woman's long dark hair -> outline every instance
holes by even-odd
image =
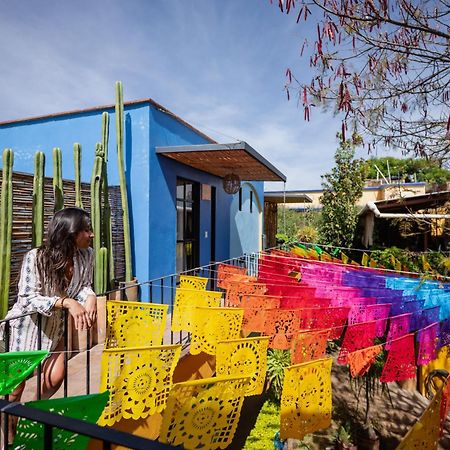
[[[47,230],[47,235],[45,243],[37,249],[37,268],[42,282],[47,288],[48,292],[52,292],[55,295],[65,295],[67,289],[69,285],[69,281],[66,276],[66,270],[71,263],[76,249],[75,238],[79,232],[91,228],[89,216],[87,212],[82,209],[74,207],[69,207],[56,212],[50,221]]]

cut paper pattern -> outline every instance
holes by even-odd
[[[390,320],[389,331],[388,333],[385,346],[385,350],[390,350],[391,342],[394,340],[409,333],[410,329],[410,321],[413,313],[408,313],[389,318]]]
[[[439,330],[439,323],[434,323],[425,328],[420,330],[417,337],[419,344],[417,359],[417,365],[425,365],[436,358],[436,348],[437,338]]]
[[[222,293],[213,291],[201,290],[197,290],[177,288],[176,290],[175,301],[172,316],[172,331],[191,331],[192,316],[193,316],[195,307],[219,307],[221,303]]]
[[[257,395],[262,394],[266,376],[267,360],[267,350],[269,341],[269,337],[258,337],[232,340],[217,343],[216,366],[217,376],[249,377],[249,383],[246,390],[245,396]]]
[[[299,364],[310,361],[324,358],[326,351],[328,337],[330,330],[325,329],[325,330],[302,332],[294,335],[291,342],[291,361],[292,365]]]
[[[229,307],[240,307],[241,303],[241,299],[243,295],[250,294],[255,294],[262,295],[266,293],[267,289],[265,284],[251,281],[244,282],[240,282],[230,281],[229,283],[230,285],[226,292],[225,305]]]
[[[332,398],[331,393],[331,358],[329,358],[287,367],[285,373],[280,412],[281,418],[280,439],[292,438],[302,440],[304,436],[320,429],[327,428],[331,425]]]
[[[326,308],[330,307],[330,299],[328,298],[313,297],[309,299],[296,298],[288,297],[281,297],[281,302],[280,306],[284,309],[288,309],[311,308]]]
[[[256,277],[254,277],[247,275],[238,274],[234,274],[223,280],[221,284],[223,289],[226,291],[236,289],[238,288],[240,284],[254,283],[258,282],[257,281]]]
[[[414,334],[411,333],[392,341],[388,356],[381,375],[380,380],[382,382],[400,381],[416,377],[415,355],[414,342]]]
[[[243,295],[241,299],[241,308],[244,309],[244,315],[242,329],[245,333],[256,332],[264,332],[265,322],[265,311],[268,309],[277,309],[280,304],[280,297],[264,295],[251,294],[249,295]]]
[[[175,384],[171,390],[163,416],[159,441],[176,447],[181,445],[188,450],[202,448],[211,450],[227,448],[230,444],[237,428],[245,392],[249,382],[248,378],[217,377]]]
[[[387,319],[389,315],[391,304],[379,304],[375,305],[368,305],[366,308],[366,321],[376,321],[376,328],[375,333],[376,337],[382,337],[385,332],[387,323]]]
[[[413,314],[411,322],[411,330],[419,330],[425,328],[435,322],[439,322],[439,306],[433,307],[417,311]]]
[[[247,273],[246,268],[225,264],[219,264],[217,272],[217,286],[226,290],[227,286],[226,280],[234,275],[246,275]]]
[[[440,435],[441,421],[440,410],[441,412],[442,394],[442,390],[439,390],[421,417],[412,427],[408,432],[399,445],[395,450],[432,450],[438,448],[438,442]]]
[[[349,315],[348,321],[350,325],[357,323],[372,321],[376,321],[376,330],[375,332],[377,337],[383,336],[385,331],[391,305],[392,304],[377,304],[371,305],[361,304],[352,306]]]
[[[188,289],[205,290],[208,282],[208,278],[195,276],[181,275],[180,278],[180,282],[179,287],[184,289]]]
[[[348,354],[357,350],[373,346],[373,343],[375,338],[376,322],[372,320],[372,322],[359,323],[352,325],[348,325],[340,351],[338,358],[338,363],[343,364],[348,364]]]
[[[378,345],[356,351],[348,354],[348,360],[350,367],[350,372],[352,377],[358,377],[362,376],[368,372],[377,355],[383,350],[382,345]]]
[[[348,307],[331,307],[327,308],[303,308],[296,311],[300,321],[299,326],[301,330],[322,329],[330,329],[329,339],[338,339],[342,333],[343,328],[347,320],[349,309]]]
[[[108,400],[109,395],[108,391],[103,393],[55,399],[26,402],[26,406],[37,409],[58,414],[63,416],[82,420],[90,423],[95,424]],[[30,420],[24,419],[20,419],[18,423],[17,431],[12,448],[26,450],[42,450],[46,448],[44,437],[44,424]],[[56,450],[71,449],[78,450],[86,448],[91,438],[55,427],[52,430],[52,448]]]
[[[290,349],[290,341],[293,334],[299,331],[299,325],[300,323],[297,310],[274,310],[266,310],[265,334],[271,337],[269,347],[275,349]]]
[[[190,353],[194,355],[203,352],[212,355],[216,355],[216,350],[217,342],[225,340],[235,339],[239,338],[242,324],[244,309],[232,308],[204,308],[200,307],[195,309],[192,322],[192,331],[190,347]]]
[[[0,353],[0,395],[7,395],[13,392],[16,387],[30,375],[39,364],[48,354],[48,350],[38,350],[40,351],[12,352]]]
[[[149,303],[126,301],[107,301],[107,326],[105,344],[105,348],[120,348],[161,345],[166,324],[168,305],[160,305]]]
[[[102,356],[100,390],[107,390],[111,393],[109,400],[97,424],[111,426],[123,418],[137,420],[162,411],[165,407],[167,398],[172,385],[173,373],[181,353],[181,344],[155,347],[144,347],[128,349],[116,349],[104,350]]]
[[[448,318],[441,322],[440,321],[439,339],[437,345],[437,349],[441,348],[450,344],[450,318]]]

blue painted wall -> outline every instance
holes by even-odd
[[[250,253],[257,252],[262,249],[263,217],[263,204],[260,199],[263,199],[263,182],[243,182],[241,186],[242,196],[242,206],[239,210],[239,194],[234,195],[230,211],[230,257],[237,257],[245,253]],[[250,209],[250,202],[253,204]],[[252,192],[252,197],[249,193]]]
[[[125,106],[125,131],[126,177],[129,188],[129,201],[132,231],[133,262],[138,280],[143,281],[175,273],[176,269],[176,178],[180,177],[216,187],[216,261],[230,258],[230,208],[233,197],[223,191],[221,178],[196,170],[165,157],[155,155],[156,146],[165,146],[207,143],[205,138],[148,102]],[[90,182],[96,142],[101,140],[101,110],[79,112],[10,124],[0,125],[0,148],[12,147],[15,153],[14,171],[33,173],[33,163],[35,151],[40,150],[46,154],[46,176],[52,176],[52,147],[61,147],[63,155],[63,179],[74,179],[73,142],[80,142],[82,146],[82,158],[81,177],[84,182]],[[209,263],[211,258],[211,201],[202,200],[200,206],[200,266]],[[108,173],[110,185],[118,184],[114,109],[106,109],[110,114],[110,131]],[[263,193],[263,183],[259,183],[258,190]],[[143,292],[144,300],[148,292]]]

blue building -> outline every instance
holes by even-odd
[[[124,141],[126,176],[128,186],[134,273],[139,281],[144,281],[262,249],[263,231],[264,181],[285,181],[285,176],[246,143],[219,144],[162,106],[150,99],[129,102],[124,104],[125,134]],[[82,181],[90,182],[94,156],[95,144],[101,140],[101,113],[107,111],[110,115],[110,136],[108,158],[109,185],[118,184],[114,105],[106,106],[0,123],[0,144],[2,148],[10,147],[15,151],[14,172],[33,173],[33,158],[37,150],[44,151],[47,161],[46,175],[51,175],[52,147],[60,147],[63,155],[63,179],[74,179],[73,143],[78,142],[82,145]],[[242,181],[240,190],[232,196],[224,191],[224,181],[232,180],[237,176]]]

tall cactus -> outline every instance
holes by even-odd
[[[53,179],[54,201],[54,211],[56,212],[64,208],[63,186],[62,173],[62,157],[60,148],[53,148]]]
[[[41,246],[43,241],[44,215],[44,185],[45,163],[45,155],[41,150],[35,153],[34,167],[33,190],[32,224],[32,246],[33,248]]]
[[[109,128],[109,115],[107,112],[103,112],[102,117],[102,145],[104,154],[102,175],[103,177],[102,181],[103,203],[103,229],[104,243],[107,250],[107,268],[108,272],[107,279],[107,288],[112,290],[115,276],[115,271],[113,254],[112,237],[111,208],[110,208],[108,184],[107,168],[108,156]]]
[[[75,173],[74,171],[75,177],[75,207],[83,208],[82,198],[81,193],[81,178],[80,174],[81,170],[81,145],[78,143],[74,143],[73,147],[74,165]]]
[[[98,143],[96,145],[94,164],[91,180],[91,221],[94,235],[93,244],[95,257],[94,278],[94,291],[98,294],[104,293],[106,290],[106,280],[105,273],[106,269],[103,264],[105,259],[103,255],[104,251],[100,252],[102,245],[101,214],[101,189],[103,165],[104,154],[102,144]]]
[[[0,215],[0,318],[3,319],[7,313],[8,307],[10,279],[11,250],[12,232],[12,205],[13,207],[12,183],[13,151],[10,149],[5,149],[3,153],[2,179],[1,192]]]
[[[127,192],[124,163],[123,142],[124,112],[122,83],[118,80],[116,83],[116,101],[115,108],[117,152],[118,162],[118,166],[120,185],[121,199],[123,214],[124,249],[125,253],[125,281],[128,282],[132,281],[133,277],[132,272],[131,247],[129,215]]]

